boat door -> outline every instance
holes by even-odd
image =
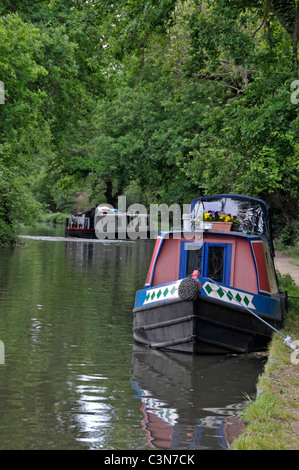
[[[230,285],[231,264],[232,244],[228,243],[224,243],[206,242],[202,243],[196,242],[189,242],[183,241],[181,244],[180,271],[179,275],[181,279],[190,276],[194,270],[198,270],[201,277],[208,277],[219,283]]]

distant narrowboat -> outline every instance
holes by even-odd
[[[70,218],[67,218],[65,224],[65,237],[71,237],[89,239],[105,239],[116,240],[131,239],[131,240],[148,238],[150,230],[149,218],[147,214],[131,213],[123,213],[111,207],[101,206],[96,206],[80,214],[73,212]]]
[[[191,203],[188,225],[181,230],[159,233],[155,245],[144,289],[137,291],[133,313],[133,334],[136,342],[150,347],[195,354],[224,354],[253,352],[266,350],[273,333],[273,327],[280,328],[283,324],[286,300],[286,295],[279,290],[273,259],[274,253],[270,225],[268,205],[263,200],[241,195],[225,194],[198,198]],[[197,218],[201,225],[197,228]]]

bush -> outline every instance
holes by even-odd
[[[288,225],[283,229],[282,235],[280,239],[280,242],[283,247],[292,246],[294,242],[294,231],[292,226]]]
[[[14,227],[11,226],[4,222],[4,220],[0,219],[0,245],[3,246],[7,246],[15,244],[16,234]]]
[[[71,217],[69,213],[56,212],[58,213],[47,213],[43,214],[39,217],[39,221],[42,222],[47,222],[55,224],[64,224],[67,217]]]

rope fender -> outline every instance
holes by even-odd
[[[194,300],[198,297],[199,291],[199,284],[195,280],[190,277],[182,280],[179,286],[178,290],[178,294],[180,299],[185,301],[188,300]]]

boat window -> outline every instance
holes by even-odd
[[[188,276],[192,274],[194,270],[198,270],[200,275],[201,275],[202,271],[202,255],[203,249],[202,245],[199,245],[195,247],[191,247],[188,249],[187,260],[187,269],[186,276]]]
[[[224,266],[224,262],[225,248],[222,246],[209,246],[208,252],[207,269],[207,276],[216,281],[222,283],[223,281]]]
[[[217,243],[182,242],[179,277],[182,278],[190,276],[194,270],[198,270],[201,277],[208,277],[220,283],[229,284],[230,280],[231,262],[232,244],[226,243],[221,244]]]

